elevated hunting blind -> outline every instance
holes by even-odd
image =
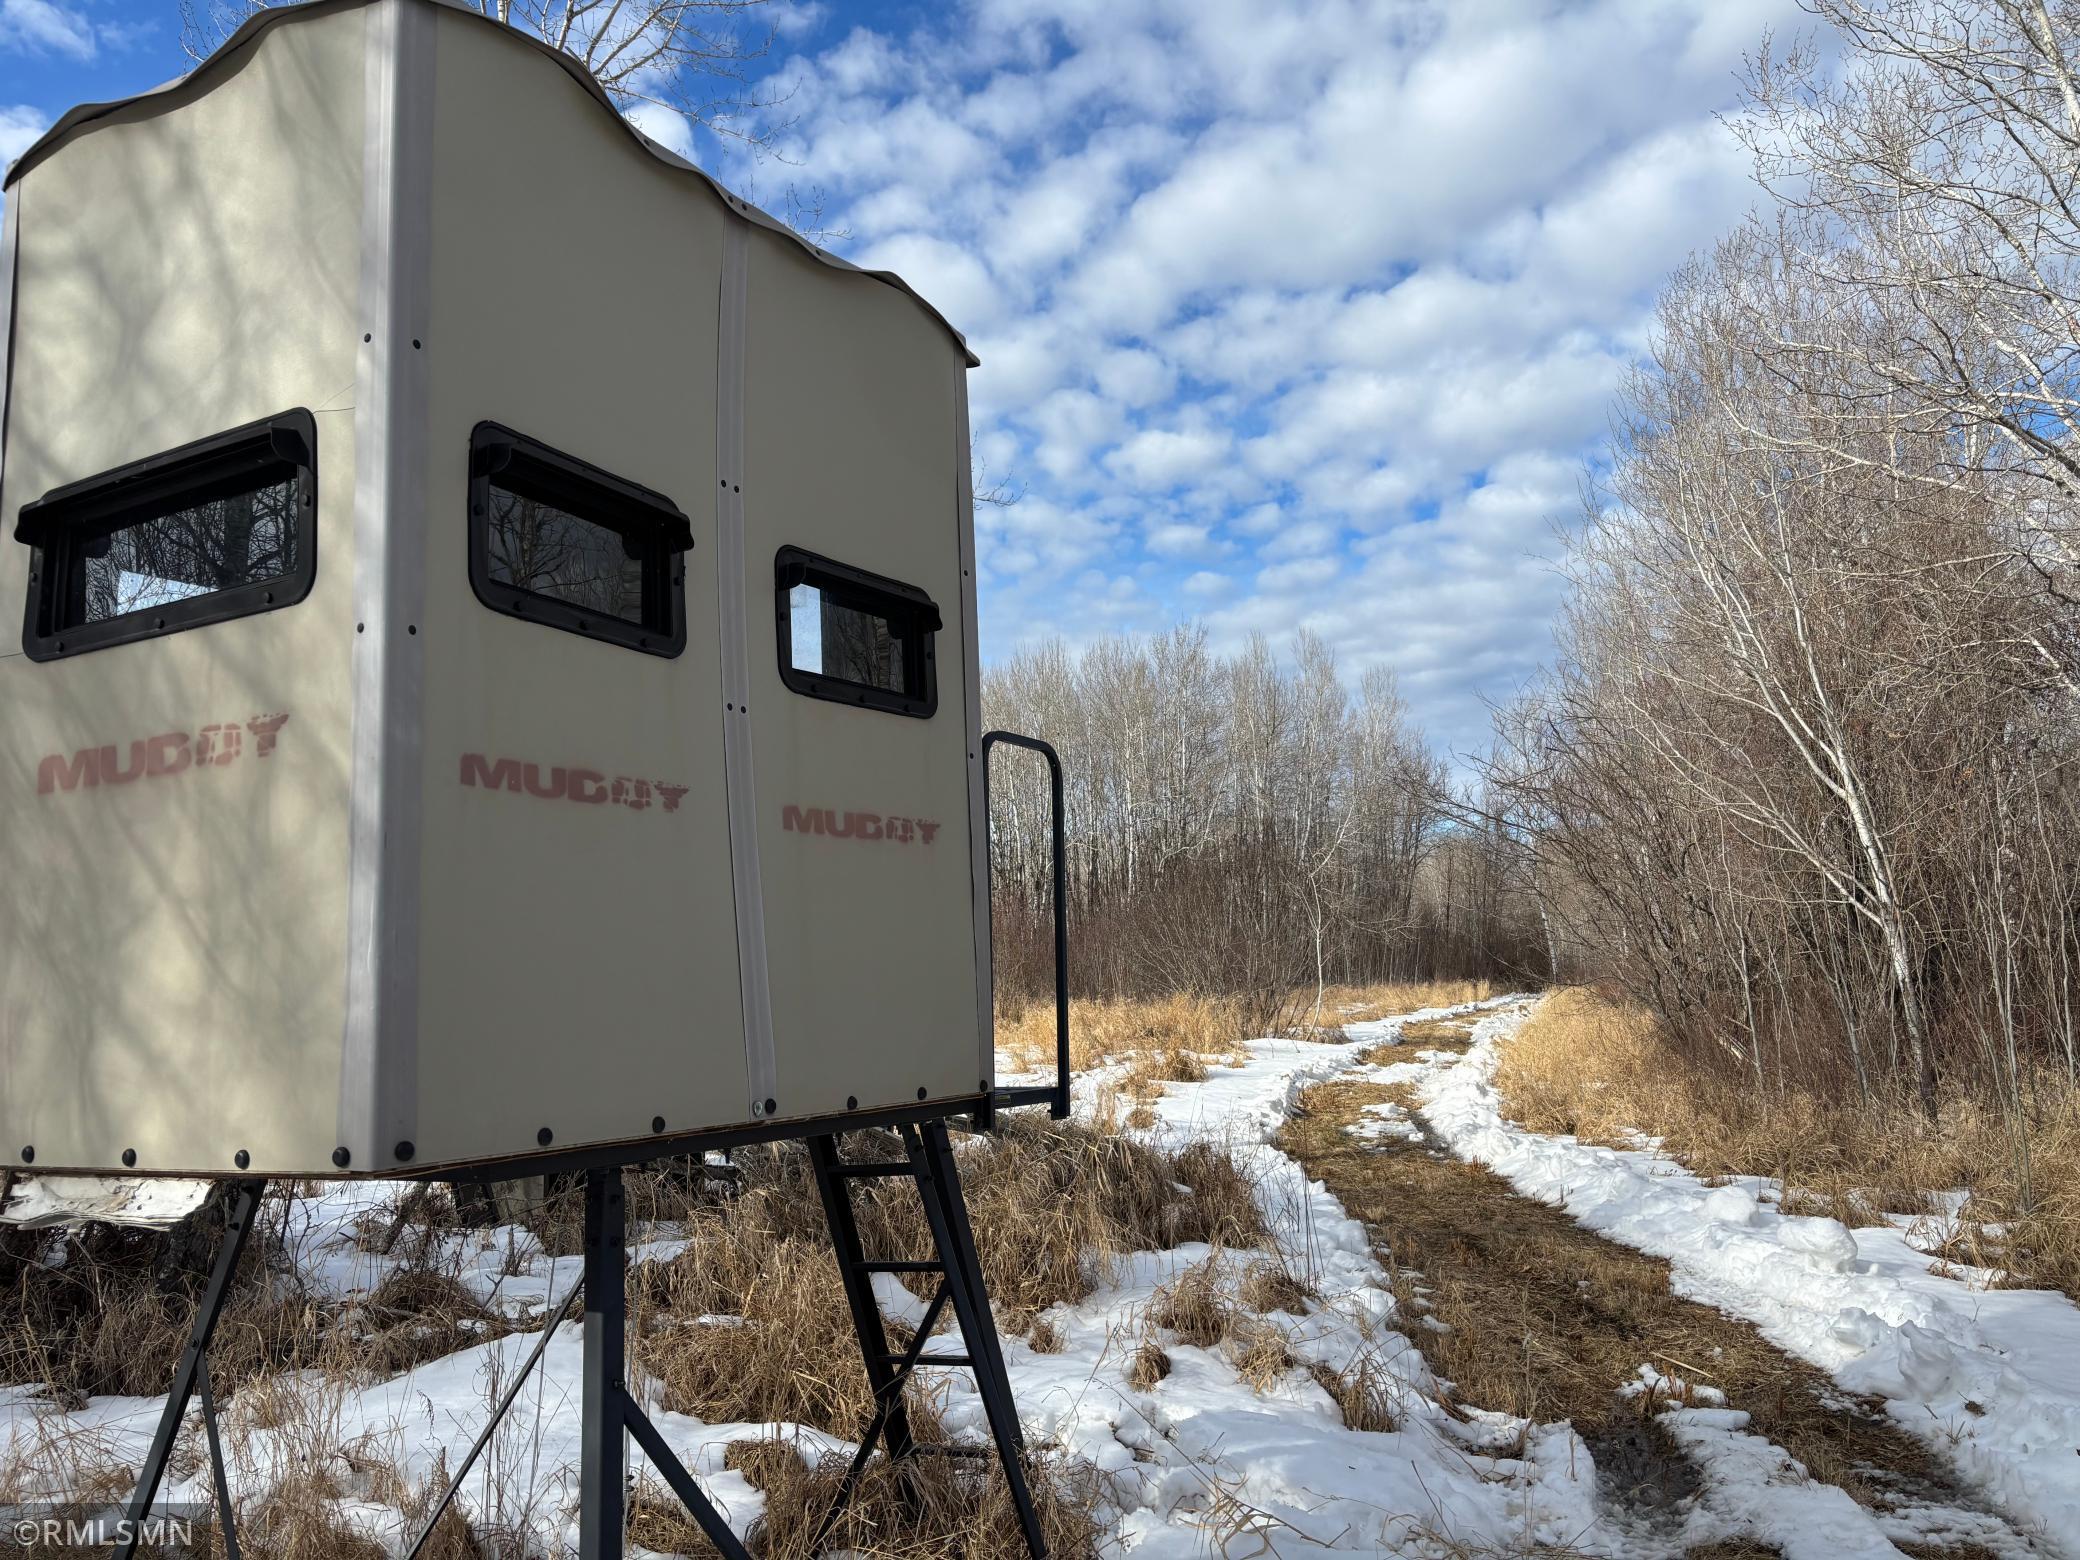
[[[945,1120],[1043,1100],[1067,1112],[1059,762],[1043,742],[981,730],[963,339],[895,276],[862,271],[812,246],[630,127],[577,60],[450,0],[319,0],[259,12],[189,77],[138,98],[71,111],[8,170],[0,264],[0,594],[23,612],[0,660],[0,1144],[19,1174],[238,1176],[224,1241],[131,1508],[151,1502],[192,1393],[214,1430],[207,1345],[267,1177],[478,1177],[583,1170],[587,1195],[583,1554],[621,1553],[624,1431],[636,1438],[724,1555],[745,1553],[624,1390],[621,1165],[759,1138],[807,1138],[877,1406],[857,1459],[912,1451],[902,1390],[920,1365],[973,1371],[1030,1548],[1043,1552]],[[1058,1084],[996,1089],[991,1024],[987,763],[996,740],[1041,750],[1055,774]],[[908,1176],[923,1198],[935,1255],[876,1259],[862,1249],[849,1189],[863,1176]],[[891,1349],[870,1281],[878,1273],[934,1274],[967,1352]],[[846,1161],[837,1134],[859,1125],[896,1129],[901,1157]]]
[[[977,1105],[992,1089],[987,894],[963,340],[911,290],[822,253],[633,131],[572,59],[459,7],[321,0],[265,15],[189,78],[137,100],[70,112],[8,174],[5,241],[11,299],[0,543],[0,597],[21,604],[23,631],[0,655],[0,1144],[39,1169],[387,1176],[600,1145]]]

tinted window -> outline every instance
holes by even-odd
[[[667,498],[509,429],[487,422],[474,429],[471,448],[470,529],[471,582],[485,605],[533,622],[659,655],[676,656],[685,644],[682,553],[692,546],[690,522]]]
[[[491,580],[632,623],[643,623],[646,567],[660,548],[542,500],[540,501],[492,482],[488,571]]]
[[[804,583],[791,590],[792,666],[798,670],[898,693],[918,691],[914,668],[918,662],[915,621],[904,615],[894,616],[869,604],[849,604],[834,592]]]
[[[927,594],[914,586],[793,548],[783,548],[776,561],[781,675],[788,687],[809,696],[921,717],[932,714],[936,706],[934,634],[942,627],[938,610]]]
[[[34,659],[50,659],[283,607],[301,600],[314,580],[316,544],[316,428],[310,413],[297,410],[133,463],[54,491],[22,508],[16,535],[35,547],[23,647]]]
[[[293,476],[251,490],[189,505],[131,523],[82,543],[74,553],[64,626],[95,623],[290,574],[297,563],[296,484]]]

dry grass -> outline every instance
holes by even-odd
[[[1586,1232],[1559,1210],[1516,1195],[1493,1173],[1407,1142],[1360,1143],[1344,1131],[1374,1102],[1413,1103],[1405,1089],[1332,1082],[1307,1091],[1304,1114],[1287,1123],[1281,1143],[1372,1229],[1389,1263],[1405,1331],[1450,1389],[1451,1400],[1541,1421],[1571,1419],[1603,1468],[1665,1500],[1695,1476],[1651,1421],[1652,1404],[1617,1396],[1644,1363],[1726,1392],[1731,1407],[1751,1413],[1753,1431],[1776,1442],[1820,1478],[1875,1506],[1907,1493],[1962,1501],[1928,1450],[1871,1406],[1846,1405],[1826,1374],[1773,1348],[1752,1326],[1670,1293],[1666,1264]],[[1392,1386],[1346,1379],[1346,1390],[1323,1380],[1353,1424],[1384,1428],[1396,1418]],[[1446,1331],[1417,1324],[1424,1316],[1443,1322]]]
[[[1129,1362],[1126,1378],[1129,1386],[1138,1391],[1150,1391],[1169,1376],[1173,1365],[1169,1355],[1154,1339],[1146,1339],[1138,1346]]]
[[[1311,1368],[1316,1381],[1335,1400],[1348,1429],[1388,1433],[1399,1428],[1402,1415],[1399,1380],[1368,1350],[1339,1373],[1320,1363]]]
[[[1504,1051],[1497,1080],[1509,1114],[1531,1128],[1623,1145],[1635,1131],[1661,1137],[1667,1150],[1703,1176],[1750,1174],[1781,1179],[1787,1208],[1833,1216],[1852,1226],[1883,1223],[1885,1213],[1927,1213],[1932,1194],[1969,1189],[1975,1218],[1941,1254],[1949,1262],[2011,1270],[2013,1282],[2054,1287],[2080,1299],[2080,1094],[2059,1090],[2040,1095],[2028,1134],[2031,1196],[2023,1196],[2011,1132],[1985,1104],[1955,1093],[1944,1099],[1934,1124],[1905,1103],[1863,1107],[1798,1093],[1762,1094],[1741,1071],[1705,1072],[1684,1064],[1661,1038],[1652,1016],[1580,988],[1549,994]]]
[[[1460,980],[1456,981],[1400,982],[1330,987],[1324,995],[1323,1008],[1325,1018],[1339,1024],[1370,1021],[1430,1009],[1487,1000],[1499,993],[1493,983],[1485,980]],[[1311,1015],[1313,1003],[1310,991],[1307,1005]]]
[[[1135,1056],[1217,1058],[1232,1057],[1250,1036],[1245,1007],[1235,1000],[1178,994],[1156,999],[1076,1000],[1070,1006],[1071,1065],[1080,1072]],[[1054,1008],[1041,1003],[1013,1013],[999,1013],[996,1022],[996,1044],[1022,1068],[1052,1071],[1055,1059]]]
[[[664,1406],[709,1420],[791,1421],[852,1435],[871,1406],[806,1155],[797,1145],[776,1145],[743,1155],[745,1190],[728,1210],[696,1211],[686,1225],[692,1244],[671,1263],[638,1271],[642,1321],[639,1360],[661,1383]],[[1198,1144],[1173,1154],[1073,1124],[1044,1124],[1019,1117],[960,1157],[963,1182],[994,1312],[1005,1331],[1024,1332],[1051,1306],[1079,1302],[1109,1273],[1113,1255],[1195,1241],[1231,1245],[1255,1243],[1264,1234],[1251,1187],[1229,1154]],[[913,1187],[902,1181],[862,1184],[853,1196],[869,1255],[901,1260],[926,1255],[930,1239]],[[848,1157],[894,1153],[891,1143],[856,1142],[846,1147]]]
[[[752,1527],[746,1542],[757,1560],[808,1560],[817,1553],[848,1553],[866,1560],[937,1560],[956,1555],[968,1560],[1024,1560],[1027,1553],[1007,1486],[991,1462],[924,1456],[897,1467],[878,1457],[863,1476],[852,1501],[820,1551],[811,1547],[834,1497],[844,1464],[835,1460],[812,1467],[792,1441],[773,1439],[732,1444],[724,1460],[766,1496],[766,1512]],[[1094,1518],[1095,1492],[1060,1468],[1043,1460],[1028,1469],[1028,1480],[1050,1553],[1061,1560],[1095,1560],[1100,1535]],[[645,1487],[633,1506],[630,1539],[653,1551],[711,1560],[717,1553],[666,1494]]]

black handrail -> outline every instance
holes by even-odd
[[[1056,1014],[1057,1080],[1053,1086],[1030,1086],[995,1090],[992,1108],[1048,1103],[1052,1120],[1066,1119],[1070,1113],[1070,1073],[1065,813],[1063,766],[1056,750],[1044,740],[1004,730],[989,731],[983,739],[985,819],[988,815],[990,751],[1000,741],[1041,754],[1050,770],[1053,913]],[[993,862],[988,880],[993,882]]]

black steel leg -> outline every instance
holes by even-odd
[[[750,1556],[626,1390],[625,1203],[619,1167],[603,1167],[585,1172],[584,1366],[581,1471],[580,1560],[623,1560],[627,1487],[626,1434],[630,1432],[725,1560],[750,1560]]]
[[[947,1277],[948,1286],[996,1447],[1030,1553],[1037,1560],[1045,1560],[1047,1549],[1023,1470],[1021,1434],[970,1229],[965,1214],[944,1120],[935,1120],[903,1132],[918,1174],[925,1210]]]
[[[265,1182],[254,1180],[235,1183],[235,1196],[213,1270],[172,1382],[166,1404],[132,1496],[124,1535],[112,1551],[112,1560],[131,1560],[143,1520],[157,1494],[176,1439],[205,1364],[205,1356],[235,1276],[236,1269],[257,1212]],[[228,1533],[229,1510],[227,1501],[224,1515]]]
[[[224,1542],[227,1560],[242,1560],[236,1533],[235,1513],[228,1483],[228,1470],[222,1447],[210,1374],[205,1356],[198,1371],[198,1385],[218,1507],[218,1522]]]
[[[972,1339],[969,1353],[987,1361],[987,1369],[1001,1385],[1004,1404],[1010,1409],[1008,1373],[982,1275],[979,1256],[954,1156],[943,1120],[935,1120],[921,1128],[928,1166],[941,1191],[940,1202],[959,1252],[959,1266],[966,1272],[973,1305],[983,1324],[979,1338]],[[1023,1433],[1015,1411],[1009,1412],[1009,1425],[1013,1441],[1023,1450]]]
[[[839,1168],[842,1163],[834,1136],[824,1135],[808,1138],[808,1146],[857,1336],[876,1406],[875,1418],[891,1458],[907,1456],[913,1444],[904,1396],[904,1382],[889,1364],[890,1349],[884,1319],[873,1290],[851,1197]]]
[[[580,1547],[580,1560],[622,1560],[626,1489],[625,1424],[622,1406],[626,1377],[625,1342],[625,1204],[619,1168],[609,1167],[586,1172],[585,1215]]]

